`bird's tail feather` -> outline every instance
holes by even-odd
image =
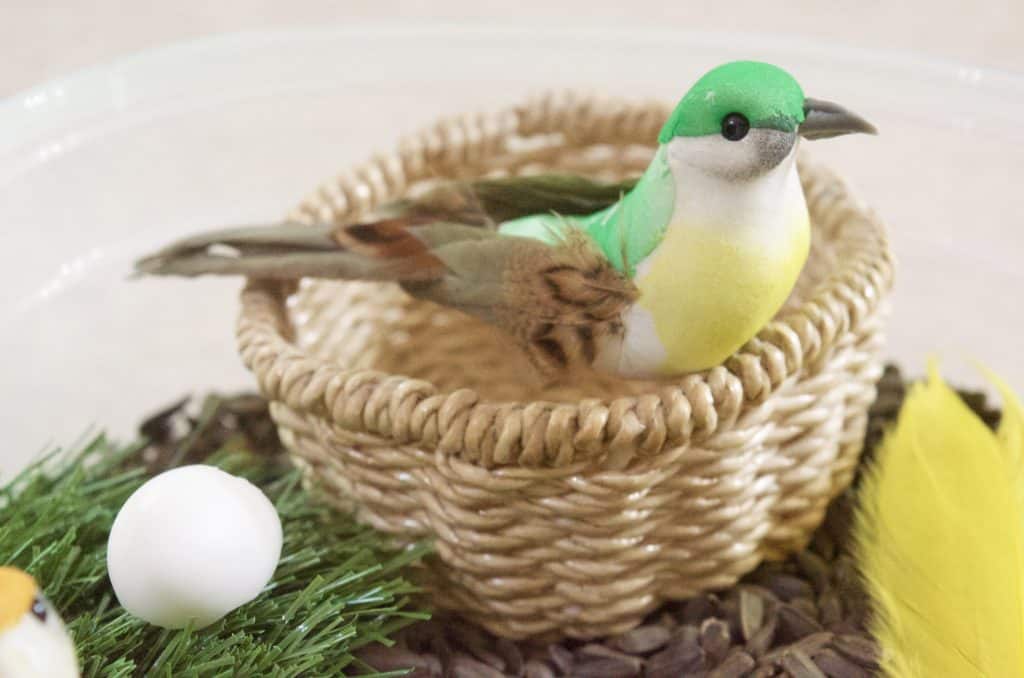
[[[272,279],[291,279],[310,277],[356,280],[401,281],[429,280],[444,273],[445,266],[432,252],[432,248],[452,241],[479,238],[484,232],[477,228],[455,224],[439,224],[423,217],[407,217],[344,226],[283,224],[229,228],[187,237],[138,260],[135,265],[136,274],[169,276],[238,275]]]
[[[530,214],[553,212],[565,215],[587,214],[615,203],[634,181],[607,184],[572,175],[552,174],[522,177],[508,177],[442,184],[416,199],[396,202],[380,210],[377,221],[339,226],[332,224],[309,225],[285,223],[224,229],[185,238],[135,262],[136,275],[172,275],[176,276],[237,275],[276,279],[293,279],[303,277],[412,281],[430,280],[443,273],[443,265],[433,253],[449,244],[493,237],[496,223]]]

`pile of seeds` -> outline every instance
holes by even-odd
[[[267,401],[257,394],[244,393],[233,395],[211,394],[200,400],[186,397],[147,417],[139,426],[139,432],[149,443],[141,456],[149,472],[154,473],[182,464],[200,463],[219,450],[235,447],[268,456],[282,455],[283,451],[274,423],[270,417]]]
[[[835,500],[806,550],[782,563],[765,563],[733,588],[665,606],[639,627],[623,635],[587,642],[568,640],[558,644],[516,643],[496,637],[459,619],[440,615],[401,631],[392,647],[374,644],[357,652],[362,661],[380,671],[411,669],[414,677],[499,678],[510,676],[533,678],[605,678],[702,676],[708,678],[791,676],[795,678],[859,678],[873,675],[878,670],[876,646],[865,628],[869,605],[847,548],[852,517],[854,487]],[[180,401],[144,421],[140,429],[151,440],[146,459],[152,470],[164,469],[171,461],[195,463],[234,441],[267,456],[281,454],[281,447],[265,403],[258,395],[210,396],[200,402]],[[885,430],[895,419],[905,395],[905,384],[897,368],[889,366],[878,385],[878,397],[871,409],[863,459],[870,459]],[[983,393],[960,392],[966,403],[990,426],[998,425],[999,411],[989,408]]]

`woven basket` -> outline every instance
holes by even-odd
[[[243,294],[238,340],[243,361],[255,374],[293,459],[343,508],[354,508],[362,520],[404,541],[434,538],[437,552],[424,578],[438,607],[452,609],[504,637],[593,637],[629,630],[662,602],[730,585],[765,558],[777,558],[802,547],[823,516],[827,503],[851,481],[880,371],[881,327],[893,268],[882,224],[855,201],[835,175],[800,158],[801,175],[813,222],[812,254],[795,292],[777,318],[726,363],[707,372],[661,382],[591,378],[542,392],[522,354],[497,331],[457,312],[411,299],[393,285],[305,281],[300,285],[250,280]],[[669,111],[662,104],[629,104],[560,94],[544,96],[500,113],[447,120],[319,189],[291,216],[300,220],[353,220],[382,203],[423,189],[432,179],[566,170],[609,179],[639,175],[652,155],[651,145]]]

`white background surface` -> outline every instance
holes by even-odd
[[[1023,2],[994,2],[972,10],[915,1],[889,10],[881,3],[815,3],[799,1],[668,6],[553,4],[523,7],[507,24],[546,22],[548,31],[512,41],[500,32],[455,39],[363,31],[303,42],[298,50],[223,48],[208,64],[187,47],[149,65],[141,79],[137,59],[24,94],[15,91],[51,76],[160,43],[228,30],[388,19],[394,3],[345,3],[345,10],[327,10],[337,3],[155,3],[151,8],[102,0],[73,9],[0,0],[0,96],[0,119],[22,121],[0,129],[0,308],[18,307],[20,315],[0,318],[2,396],[9,427],[7,452],[0,452],[0,477],[46,445],[69,443],[90,424],[107,425],[124,438],[141,414],[192,389],[252,387],[233,350],[237,281],[124,281],[132,258],[175,235],[216,224],[275,219],[320,181],[442,113],[500,107],[539,87],[575,85],[634,95],[676,98],[700,70],[728,57],[774,58],[797,74],[811,95],[841,101],[880,125],[884,136],[815,143],[815,155],[838,167],[889,222],[900,264],[890,353],[917,371],[931,350],[953,363],[947,372],[975,382],[962,358],[982,359],[1024,389],[1020,350],[1024,221],[1020,215],[1024,149],[1024,82],[954,64],[924,65],[874,49],[902,49],[1024,71]],[[873,48],[825,61],[819,48],[801,48],[801,39],[708,38],[705,30],[767,31]],[[484,20],[494,16],[490,2],[408,4],[403,16]],[[582,25],[659,25],[657,37],[615,40]],[[677,29],[699,30],[704,42],[695,49]]]
[[[305,26],[346,25],[357,21],[478,22],[509,24],[544,24],[567,28],[580,25],[645,26],[687,31],[750,32],[789,36],[854,47],[881,48],[949,58],[976,65],[1024,71],[1024,2],[1017,0],[658,0],[609,1],[605,0],[530,0],[512,3],[495,0],[215,0],[177,0],[173,2],[126,0],[0,0],[0,96],[81,67],[161,44],[220,32]]]

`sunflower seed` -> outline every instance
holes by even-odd
[[[864,667],[873,668],[877,667],[878,657],[877,647],[873,641],[868,638],[856,635],[849,634],[836,637],[831,645],[842,654]]]
[[[739,678],[746,675],[755,667],[756,663],[754,659],[747,653],[739,648],[733,648],[724,660],[713,670],[709,674],[708,678]]]
[[[807,616],[813,619],[817,619],[818,612],[813,598],[807,597],[809,598],[796,598],[788,602],[790,606],[803,612]]]
[[[499,654],[481,646],[467,646],[468,651],[478,660],[499,671],[505,673],[507,666],[505,660]]]
[[[548,646],[548,653],[556,668],[563,674],[569,674],[573,666],[574,661],[572,653],[567,649],[560,645],[553,644]]]
[[[683,633],[677,634],[665,649],[655,654],[646,662],[646,678],[674,678],[697,670],[704,666],[704,652],[698,643],[697,636],[697,630],[691,626],[683,627]]]
[[[832,678],[870,678],[871,672],[865,668],[844,657],[831,649],[826,648],[812,654],[812,661],[828,676]]]
[[[791,645],[791,648],[798,650],[809,655],[818,650],[830,644],[834,639],[834,634],[827,631],[823,631],[817,633],[811,634],[800,639]]]
[[[501,638],[496,641],[495,650],[504,660],[507,673],[513,676],[519,676],[523,673],[524,667],[524,661],[522,653],[517,645],[508,639]]]
[[[813,594],[813,586],[806,581],[795,576],[787,574],[780,574],[772,577],[766,582],[766,586],[783,601],[790,601],[796,598],[810,598]]]
[[[798,649],[792,649],[784,653],[781,659],[780,664],[789,674],[793,678],[828,678],[804,652]]]
[[[747,650],[755,657],[761,657],[767,652],[774,642],[778,619],[777,615],[771,615],[758,631],[750,638],[746,644]]]
[[[687,647],[699,647],[699,643],[700,631],[695,625],[684,625],[677,630],[671,642],[675,643],[677,642]]]
[[[624,652],[632,654],[645,654],[663,647],[668,641],[671,636],[670,630],[664,626],[656,625],[644,625],[611,639],[608,644]]]
[[[812,551],[807,550],[796,554],[795,559],[801,573],[810,580],[817,591],[823,591],[828,588],[830,575],[829,568],[825,560]]]
[[[728,625],[722,620],[715,618],[710,618],[703,622],[700,629],[700,644],[707,655],[710,663],[714,666],[723,659],[728,651],[731,641]]]
[[[827,628],[839,623],[842,619],[842,603],[837,593],[831,590],[827,590],[820,595],[818,599],[818,606],[821,623]]]
[[[781,605],[778,613],[780,638],[787,642],[793,642],[822,629],[820,624],[803,610],[790,604]]]
[[[740,626],[744,640],[749,641],[752,636],[761,628],[764,620],[764,599],[759,595],[747,589],[741,589],[739,594],[740,614]]]

